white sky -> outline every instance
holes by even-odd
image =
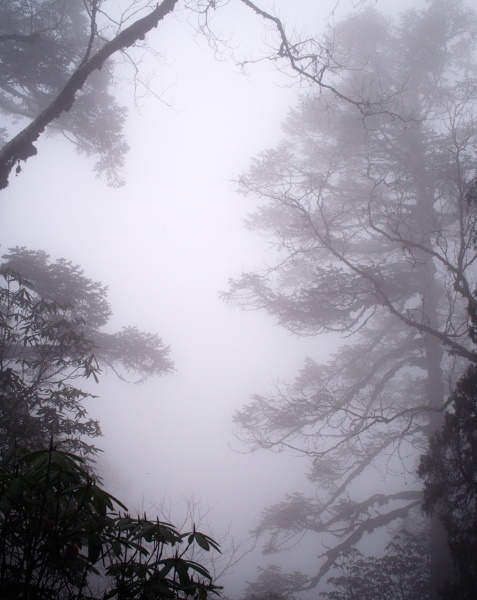
[[[283,86],[289,80],[264,64],[249,67],[249,77],[242,75],[231,60],[217,61],[202,39],[194,39],[191,28],[173,16],[166,19],[149,39],[151,45],[165,55],[166,65],[155,65],[149,60],[145,66],[157,72],[152,84],[159,94],[163,89],[172,109],[151,96],[144,99],[140,111],[134,109],[131,87],[120,90],[121,99],[131,108],[126,133],[131,147],[126,166],[126,187],[114,191],[93,177],[90,160],[77,156],[67,142],[50,137],[38,143],[39,155],[29,161],[1,195],[0,241],[2,251],[17,245],[46,250],[53,258],[65,257],[83,266],[86,276],[109,285],[114,327],[137,325],[140,329],[159,333],[170,347],[178,372],[138,387],[121,383],[109,374],[95,392],[102,397],[91,405],[91,414],[100,419],[105,436],[98,444],[106,450],[102,461],[108,487],[131,505],[169,493],[173,497],[195,493],[215,508],[217,529],[229,522],[238,537],[256,524],[261,508],[304,485],[303,465],[298,459],[281,455],[243,455],[231,450],[241,448],[232,434],[231,416],[256,392],[267,393],[274,378],[293,378],[306,356],[325,357],[332,339],[300,340],[278,328],[264,314],[244,313],[220,303],[218,291],[227,287],[227,279],[265,263],[268,254],[262,242],[242,228],[243,217],[254,205],[236,194],[231,180],[247,167],[250,158],[280,140],[280,123],[295,102],[298,89]],[[334,3],[314,0],[280,0],[260,4],[284,16],[290,27],[316,32]],[[224,10],[219,26],[234,33],[234,42],[257,48],[265,38],[262,23],[249,11],[232,9],[234,4]]]

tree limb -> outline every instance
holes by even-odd
[[[145,35],[152,29],[169,13],[173,11],[178,0],[165,0],[150,13],[137,21],[122,31],[85,62],[80,65],[72,75],[63,89],[43,111],[24,129],[0,150],[0,189],[7,188],[9,175],[17,162],[24,161],[37,154],[37,149],[34,144],[49,124],[63,113],[69,111],[73,106],[77,92],[81,90],[90,75],[96,70],[100,70],[106,61],[115,53],[134,44],[138,41],[144,39]]]

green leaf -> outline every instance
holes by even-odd
[[[196,532],[196,535],[200,536],[201,538],[207,542],[207,544],[220,553],[221,553],[220,547],[219,545],[214,539],[207,535],[200,532]],[[199,544],[200,546],[200,542],[198,542]]]
[[[157,530],[157,525],[154,523],[146,522],[133,537],[133,540],[137,539],[142,538],[149,542],[151,541],[154,534]]]
[[[212,580],[212,577],[208,570],[200,564],[193,561],[183,561],[183,562],[187,567],[188,568],[193,570],[210,580]]]
[[[188,571],[187,561],[180,559],[175,559],[175,570],[179,577],[179,580],[182,586],[187,586],[191,585],[191,580]]]
[[[210,551],[210,546],[207,540],[200,533],[196,533],[195,536],[195,539],[199,546],[206,551]],[[194,536],[190,536],[193,537],[194,537]]]
[[[22,496],[25,489],[25,483],[21,477],[16,477],[11,480],[8,490],[9,495],[12,501],[16,503],[18,502]]]
[[[101,539],[97,535],[93,533],[88,538],[88,558],[93,564],[97,562],[101,554],[102,548],[102,543]]]
[[[122,554],[122,547],[121,543],[117,540],[114,540],[111,546],[113,552],[116,557],[120,557]]]

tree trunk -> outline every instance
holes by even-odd
[[[446,581],[451,581],[453,574],[453,568],[451,555],[447,539],[447,534],[444,528],[438,512],[436,510],[430,520],[431,536],[431,543],[430,554],[431,558],[430,575],[431,591],[429,600],[440,600],[439,592],[443,587]],[[429,404],[438,411],[444,402],[444,388],[441,364],[443,353],[441,345],[434,339],[426,340],[428,366],[428,384]],[[430,412],[428,433],[429,437],[434,433],[442,428],[444,417],[443,412]]]
[[[445,399],[445,388],[442,367],[442,363],[444,356],[443,346],[437,338],[427,333],[425,343],[427,367],[427,389],[428,403],[430,408],[427,432],[428,438],[442,427],[444,418],[442,410]],[[453,571],[452,560],[447,540],[447,536],[438,513],[430,519],[431,536],[430,559],[430,600],[440,600],[439,592],[447,580],[451,580]],[[423,252],[419,257],[422,270],[422,311],[427,323],[437,331],[441,330],[438,307],[443,294],[442,286],[438,279],[436,267],[430,254]],[[432,223],[437,221],[434,205],[434,197],[432,181],[427,181],[426,174],[423,169],[417,176],[417,180],[422,182],[417,191],[416,232],[422,231],[422,244],[432,249]],[[425,148],[420,139],[416,144],[417,153]]]

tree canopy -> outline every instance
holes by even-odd
[[[196,29],[207,36],[212,46],[216,46],[221,38],[211,28],[212,15],[223,4],[214,0],[189,0],[182,5],[178,0],[164,0],[159,4],[155,2],[132,0],[123,7],[100,0],[87,0],[80,2],[65,0],[1,0],[0,8],[0,112],[22,123],[23,128],[7,141],[11,134],[9,129],[0,129],[0,142],[5,142],[0,151],[0,189],[7,187],[12,170],[21,173],[21,163],[37,153],[35,143],[45,131],[61,132],[76,145],[79,152],[99,157],[95,168],[98,175],[105,175],[110,185],[118,186],[123,183],[121,171],[127,146],[122,134],[126,111],[117,104],[111,91],[114,81],[115,59],[121,56],[132,65],[136,83],[140,82],[134,48],[148,48],[146,37],[165,17],[177,10],[185,11],[197,20]],[[276,38],[272,45],[270,59],[284,61],[301,76],[316,81],[314,65],[317,61],[325,67],[326,56],[320,48],[314,49],[310,72],[310,48],[302,55],[303,45],[288,38],[281,20],[249,0],[237,0],[273,26]],[[23,127],[25,118],[29,123]]]
[[[303,536],[318,536],[325,550],[308,584],[315,587],[338,557],[366,535],[404,516],[421,502],[421,489],[415,478],[416,455],[425,449],[428,435],[439,428],[449,392],[463,371],[466,361],[477,361],[469,336],[468,308],[475,310],[475,206],[466,200],[476,176],[477,143],[474,116],[476,98],[474,12],[456,0],[433,1],[424,10],[409,10],[393,21],[372,8],[348,16],[331,31],[321,46],[329,48],[332,89],[322,86],[304,97],[284,125],[284,141],[277,147],[261,154],[239,181],[242,192],[259,200],[259,208],[248,218],[248,226],[263,235],[277,249],[277,262],[262,272],[245,273],[232,283],[226,298],[247,308],[263,308],[283,326],[302,336],[339,332],[349,340],[327,365],[308,359],[294,382],[280,385],[269,396],[257,396],[235,416],[240,433],[250,448],[289,449],[309,457],[308,477],[318,486],[316,497],[297,494],[265,510],[257,531],[270,534],[266,548],[270,553]],[[433,528],[431,545],[433,593],[446,571],[441,534]],[[376,470],[388,484],[360,487],[359,481],[376,481]]]
[[[449,600],[456,598],[467,600],[474,598],[477,592],[477,492],[477,365],[471,365],[459,381],[452,396],[451,412],[446,413],[443,426],[430,439],[428,452],[420,458],[419,475],[424,479],[424,509],[430,514],[437,513],[443,522],[447,534],[454,565],[454,576],[447,582],[443,592],[443,597]]]
[[[404,530],[394,536],[392,540],[387,546],[383,557],[365,556],[355,548],[345,552],[337,559],[338,574],[328,579],[328,583],[332,585],[332,592],[322,592],[321,596],[328,600],[384,600],[427,600],[429,596],[429,545],[425,535],[420,532],[411,533]]]
[[[18,443],[39,448],[51,439],[64,440],[67,449],[84,452],[95,451],[85,441],[84,436],[94,438],[101,434],[98,422],[88,418],[82,402],[93,394],[89,391],[83,391],[77,385],[78,379],[91,378],[97,380],[101,369],[110,367],[116,372],[139,374],[140,382],[150,376],[166,374],[173,369],[168,350],[156,334],[143,333],[133,326],[116,333],[109,333],[103,330],[111,315],[105,287],[86,278],[80,268],[63,259],[52,263],[45,252],[17,248],[4,255],[0,270],[1,283],[0,290],[0,381],[1,387],[0,426],[2,434],[2,448]]]
[[[18,122],[34,119],[46,109],[84,59],[91,35],[91,11],[97,3],[71,2],[67,0],[31,0],[27,1],[9,0],[0,2],[0,56],[2,67],[0,71],[0,112]],[[73,106],[57,120],[51,123],[52,131],[61,132],[74,143],[81,153],[99,156],[95,169],[99,175],[105,175],[110,184],[117,185],[122,183],[120,172],[128,146],[121,132],[125,118],[125,109],[119,106],[111,92],[112,76],[111,66],[107,66],[86,81]],[[93,41],[93,48],[97,48],[102,32],[97,30],[98,39]]]

